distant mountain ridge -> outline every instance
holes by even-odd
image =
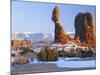
[[[49,34],[51,33],[40,33],[28,32],[24,32],[20,33],[16,32],[14,33],[12,33],[12,40],[24,40],[25,39],[35,41],[44,41],[45,40],[50,41],[54,41],[54,33]],[[71,32],[67,32],[67,34],[71,35],[73,38],[74,34],[74,33]]]

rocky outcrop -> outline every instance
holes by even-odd
[[[91,47],[95,47],[96,45],[95,35],[94,32],[95,34],[94,30],[94,26],[93,17],[91,13],[87,12],[85,13],[79,13],[75,18],[75,40],[80,40],[78,41],[81,45]]]
[[[71,40],[71,39],[68,34],[65,34],[64,30],[61,24],[60,23],[60,11],[58,7],[57,6],[53,9],[52,16],[52,21],[54,22],[55,26],[55,39],[54,37],[55,41],[53,42],[58,43],[65,43],[70,40]]]
[[[33,44],[31,40],[12,40],[11,42],[11,46],[15,49],[17,49],[21,47],[22,45],[22,47],[26,47],[26,48],[33,45]]]

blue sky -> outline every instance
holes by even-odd
[[[67,32],[75,32],[74,25],[74,19],[76,15],[80,12],[89,12],[93,15],[94,19],[94,23],[96,20],[96,15],[95,10],[96,12],[95,6],[87,6],[77,5],[61,4],[45,3],[28,2],[16,1],[12,1],[12,32],[30,32],[45,33],[53,33],[54,31],[54,24],[52,20],[51,21],[52,12],[53,8],[57,5],[59,7],[60,11],[60,22],[63,27],[66,33]]]

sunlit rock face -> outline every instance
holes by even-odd
[[[65,33],[63,28],[61,24],[60,23],[60,11],[58,7],[57,6],[53,9],[52,16],[52,21],[54,22],[55,26],[55,32],[54,30],[55,35],[54,40],[55,38],[54,42],[57,43],[65,43],[70,40],[71,40],[71,39],[68,34]]]
[[[91,47],[95,47],[96,45],[96,43],[94,31],[95,31],[94,27],[94,23],[93,19],[94,21],[92,14],[88,12],[84,13],[78,13],[75,18],[75,25],[74,23],[75,29],[75,40],[78,40],[76,39],[80,40],[80,43],[85,46]]]

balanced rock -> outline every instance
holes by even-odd
[[[88,12],[84,13],[79,13],[75,18],[75,26],[74,24],[75,28],[75,40],[80,40],[80,44],[85,45],[83,46],[94,47],[96,46],[96,43],[94,31],[94,23],[92,14]]]
[[[54,22],[55,26],[55,41],[53,42],[58,43],[65,43],[70,40],[71,40],[71,39],[68,34],[65,33],[63,28],[61,24],[60,23],[60,11],[58,7],[57,6],[53,9],[52,16],[52,21]]]

